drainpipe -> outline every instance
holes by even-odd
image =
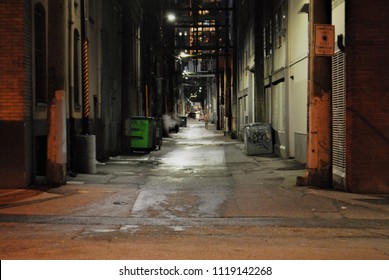
[[[220,76],[219,65],[220,61],[219,54],[220,56],[219,47],[219,40],[217,41],[216,58],[216,98],[217,102],[216,106],[217,106],[216,110],[217,114],[217,121],[216,119],[217,125],[217,130],[221,130],[222,129],[222,125],[221,124],[222,118],[220,110],[221,102],[221,97],[220,80]]]
[[[307,162],[307,175],[308,173],[307,183],[312,186],[321,187],[328,187],[332,186],[332,160],[331,147],[332,143],[331,128],[331,66],[331,57],[319,56],[315,56],[315,24],[331,24],[331,1],[323,0],[310,0],[310,12],[309,16],[310,20],[309,75],[308,82],[308,123]]]
[[[83,135],[78,135],[76,138],[76,146],[78,159],[77,160],[77,171],[81,173],[89,174],[93,174],[97,173],[96,164],[96,139],[95,135],[90,135],[89,122],[90,114],[89,91],[89,80],[88,57],[88,46],[89,48],[88,35],[87,31],[88,25],[87,0],[83,0],[81,4],[82,30],[82,82],[83,102],[82,129]]]
[[[232,113],[232,94],[231,90],[232,85],[231,80],[231,65],[232,53],[230,50],[230,36],[229,38],[230,30],[230,26],[231,24],[229,10],[229,1],[226,1],[225,8],[226,25],[225,36],[225,78],[225,115],[227,118],[226,129],[228,129],[224,131],[230,134],[231,138],[235,138],[233,134],[232,125],[233,118]]]
[[[82,102],[83,108],[82,113],[83,111],[83,134],[88,136],[89,132],[89,120],[90,114],[89,91],[89,79],[88,48],[89,46],[87,28],[88,30],[88,24],[87,1],[83,0],[81,5],[82,15],[81,23],[82,25],[82,88],[83,98]]]
[[[268,9],[266,2],[262,1],[254,1],[254,8],[255,14],[254,18],[255,30],[255,70],[254,75],[256,92],[255,93],[255,122],[265,122],[266,118],[265,109],[265,100],[264,77],[264,73],[263,48],[264,42],[263,38],[264,18],[264,10]]]

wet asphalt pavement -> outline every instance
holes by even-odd
[[[389,196],[351,194],[338,191],[295,186],[296,177],[305,174],[304,166],[291,159],[282,159],[271,156],[246,156],[241,142],[224,137],[222,132],[204,128],[204,123],[190,120],[187,126],[164,140],[161,150],[145,154],[137,154],[113,157],[107,163],[98,163],[98,174],[80,174],[68,180],[68,184],[59,188],[49,188],[44,185],[28,189],[0,189],[0,259],[258,259],[389,259]]]

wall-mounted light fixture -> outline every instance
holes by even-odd
[[[303,4],[303,5],[298,13],[301,14],[309,14],[309,3],[307,3]]]
[[[345,52],[344,37],[344,35],[343,34],[339,34],[337,37],[337,45],[339,49],[341,52]]]

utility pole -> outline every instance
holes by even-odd
[[[49,124],[47,146],[47,183],[52,186],[59,186],[66,183],[66,179],[67,153],[66,148],[67,144],[66,127],[66,102],[65,102],[67,78],[66,57],[66,44],[67,46],[66,36],[67,32],[66,17],[67,1],[60,0],[58,1],[49,1],[49,9],[51,12],[49,19],[49,38],[51,38],[49,52],[49,69],[51,69],[51,75],[49,84],[51,104],[49,108]]]
[[[308,99],[308,129],[307,158],[308,184],[312,186],[321,187],[330,187],[332,184],[332,139],[331,94],[331,56],[319,56],[315,54],[315,29],[318,24],[323,25],[331,23],[331,1],[325,0],[311,0],[310,5],[309,18],[310,22],[309,55]]]

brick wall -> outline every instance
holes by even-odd
[[[31,132],[31,26],[30,0],[0,0],[0,131],[1,135],[0,140],[0,152],[1,156],[0,167],[0,187],[22,187],[28,185],[31,180],[31,155],[32,151],[31,146],[32,139]]]
[[[1,49],[0,64],[0,120],[20,121],[28,117],[31,111],[27,108],[31,106],[31,99],[29,94],[31,86],[31,63],[30,24],[29,20],[30,16],[28,1],[22,0],[12,1],[0,0],[0,51]]]
[[[370,193],[389,193],[389,67],[389,54],[388,50],[389,42],[389,23],[388,19],[389,1],[383,0],[370,1],[358,0],[348,1],[346,14],[347,20],[346,24],[347,98],[347,151],[346,155],[347,165],[347,186],[350,191]]]

